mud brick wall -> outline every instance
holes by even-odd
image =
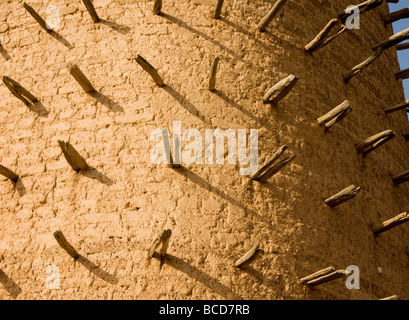
[[[56,5],[60,8],[61,27],[50,35],[24,10],[22,1],[1,0],[0,7],[0,73],[17,81],[40,100],[30,109],[13,96],[2,82],[0,86],[0,163],[21,176],[15,185],[4,177],[0,181],[0,299],[377,299],[396,294],[404,299],[409,297],[408,250],[409,225],[403,225],[374,238],[371,227],[408,209],[409,184],[394,186],[390,177],[408,169],[409,148],[401,134],[409,132],[405,110],[386,115],[382,111],[404,101],[402,83],[393,76],[399,69],[395,48],[387,49],[379,59],[345,85],[341,75],[373,54],[370,46],[392,35],[392,28],[383,24],[380,15],[388,13],[387,3],[361,16],[361,29],[348,31],[310,56],[303,49],[330,20],[351,3],[347,0],[289,0],[264,33],[258,31],[257,25],[274,4],[273,0],[225,0],[220,21],[212,18],[216,0],[164,0],[161,16],[152,14],[153,1],[129,0],[94,0],[95,8],[102,21],[94,24],[81,0],[29,0],[29,4],[45,19],[48,5]],[[259,129],[259,165],[284,144],[298,157],[265,184],[238,174],[240,165],[186,165],[179,169],[150,163],[150,149],[157,143],[149,141],[150,133],[157,128],[172,129],[173,121],[182,121],[182,131],[196,127],[203,135],[205,129]],[[342,279],[313,288],[300,284],[299,278],[331,265],[340,270],[355,264],[361,271],[361,290],[348,290]],[[267,89],[291,73],[300,79],[290,94],[276,106],[265,105],[262,98]],[[314,120],[346,100],[350,101],[353,112],[326,133]],[[357,153],[355,145],[372,135],[390,128],[397,137],[364,158]],[[147,260],[147,252],[155,236],[165,229],[173,230],[167,254],[162,267],[157,259]],[[73,172],[62,154],[57,140],[69,141],[92,168],[82,173]],[[332,210],[322,201],[351,184],[363,188],[357,197]],[[67,70],[68,63],[76,63],[97,90],[93,95],[85,93]],[[243,270],[234,267],[234,262],[258,242],[266,254]],[[133,59],[138,53],[156,67],[167,86],[159,88]],[[55,241],[52,233],[60,229],[82,257],[75,262]],[[46,285],[49,265],[59,266],[61,289],[48,289]],[[218,55],[220,60],[215,93],[207,90],[211,62]]]

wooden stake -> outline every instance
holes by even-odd
[[[275,164],[264,173],[258,180],[261,182],[267,182],[268,178],[269,179],[285,166],[291,162],[296,156],[293,154],[289,156]]]
[[[384,22],[385,24],[389,24],[399,20],[402,19],[409,18],[409,7],[408,7],[389,14],[384,16],[383,17]]]
[[[166,255],[169,242],[172,232],[169,228],[159,234],[158,235],[153,242],[149,250],[148,256],[150,260],[153,256],[155,251],[162,243],[161,253],[160,251],[160,254],[162,260]]]
[[[72,245],[69,243],[63,234],[61,230],[57,230],[53,234],[58,243],[69,255],[75,259],[76,259],[80,256],[79,255]]]
[[[160,15],[162,7],[162,0],[154,0],[153,13],[156,15]]]
[[[396,73],[395,72],[395,76],[396,80],[403,79],[401,80],[408,79],[409,77],[409,68],[406,69],[401,71],[400,71]]]
[[[86,171],[89,167],[87,163],[83,157],[77,152],[69,142],[65,142],[58,139],[58,143],[63,153],[66,160],[72,168],[74,170],[77,172],[81,170]]]
[[[86,8],[89,13],[91,17],[94,22],[94,23],[98,23],[100,20],[100,19],[97,13],[91,0],[82,0],[82,1],[86,7]]]
[[[2,81],[3,79],[3,82],[13,95],[23,102],[27,107],[31,104],[23,97],[25,97],[34,103],[38,101],[39,100],[35,97],[27,90],[17,82],[14,80],[6,76],[3,76]]]
[[[350,274],[345,270],[336,270],[336,271],[311,280],[305,283],[309,286],[312,287],[325,283],[336,280],[336,279],[343,278],[347,275]]]
[[[358,152],[363,154],[363,156],[365,156],[371,152],[378,148],[390,140],[395,137],[395,133],[391,130],[387,130],[387,131],[382,132],[370,137],[363,142],[357,145],[356,148]]]
[[[159,75],[156,69],[151,65],[143,58],[139,55],[136,55],[138,56],[134,58],[137,63],[147,72],[148,72],[158,86],[163,87],[164,85],[164,83],[162,79]]]
[[[361,72],[368,66],[372,63],[383,53],[383,49],[382,48],[378,48],[370,57],[360,64],[359,64],[353,68],[352,69],[352,70],[347,73],[343,75],[344,82],[347,84],[352,77]]]
[[[397,111],[405,109],[409,107],[409,100],[406,100],[404,103],[397,105],[388,109],[384,110],[385,114],[387,114]]]
[[[376,8],[382,4],[383,0],[367,0],[355,6],[359,9],[359,14],[362,14],[372,9]],[[339,20],[340,19],[344,24],[348,18],[351,14],[346,8],[344,11],[338,15]]]
[[[397,185],[404,183],[409,181],[409,170],[398,175],[393,177],[392,179],[394,184]]]
[[[209,91],[213,91],[215,90],[216,78],[217,69],[219,61],[219,57],[215,57],[212,63],[211,67],[211,71],[209,79]]]
[[[288,0],[277,0],[269,12],[262,20],[259,24],[258,27],[261,32],[264,32],[271,21],[275,18],[279,11],[280,11],[287,1]]]
[[[261,257],[263,254],[264,256],[264,251],[260,249],[259,248],[259,244],[257,244],[251,248],[246,254],[235,262],[235,267],[242,269],[250,264],[254,261]]]
[[[43,18],[41,18],[37,12],[30,6],[26,3],[24,1],[23,6],[29,13],[39,24],[47,33],[51,33],[52,30],[47,27],[46,23]]]
[[[285,145],[283,145],[275,152],[271,159],[268,160],[257,172],[250,176],[250,179],[255,180],[259,179],[264,173],[275,161],[281,157],[281,156],[285,151],[288,147]]]
[[[333,196],[323,201],[333,209],[335,207],[353,198],[360,192],[361,188],[362,187],[356,187],[355,185],[351,185]]]
[[[320,277],[326,275],[335,271],[335,268],[332,266],[331,266],[324,269],[318,271],[312,274],[307,276],[300,279],[300,282],[304,284],[307,283],[307,282]]]
[[[331,19],[327,24],[318,34],[312,41],[305,46],[305,51],[307,52],[311,52],[316,50],[322,47],[323,45],[324,40],[326,39],[328,35],[338,22],[338,19]]]
[[[276,104],[287,95],[296,84],[299,78],[293,75],[289,75],[288,77],[282,80],[269,89],[266,93],[263,98],[263,102],[265,103]]]
[[[318,124],[323,127],[327,130],[338,122],[345,118],[352,110],[350,107],[350,103],[347,99],[345,101],[332,110],[330,111],[326,114],[318,118],[317,119]]]
[[[372,48],[374,51],[381,47],[382,48],[385,50],[386,49],[403,41],[407,39],[409,34],[409,28],[395,34],[383,41],[373,46]]]
[[[409,49],[409,42],[405,43],[396,45],[396,49],[398,50],[402,50]]]
[[[372,229],[373,232],[375,236],[376,236],[391,229],[404,223],[408,221],[409,221],[409,215],[406,211],[388,220],[383,222],[379,225]]]
[[[12,171],[5,167],[1,165],[0,166],[0,174],[4,176],[13,182],[16,182],[18,180],[19,176]]]
[[[216,8],[214,14],[214,19],[220,19],[220,17],[224,1],[225,0],[217,0],[217,3]]]
[[[76,64],[70,64],[68,67],[70,73],[74,78],[80,85],[86,93],[93,92],[95,91],[94,87],[91,84],[87,78],[82,72]]]
[[[392,296],[380,299],[378,300],[400,300],[400,298],[396,295],[394,295]]]

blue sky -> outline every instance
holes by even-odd
[[[398,56],[401,70],[409,68],[409,49],[398,51]],[[402,19],[394,23],[393,24],[394,33],[401,31],[405,29],[409,28],[409,18],[405,19]],[[409,7],[409,0],[401,0],[396,4],[392,4],[394,3],[389,4],[390,12],[393,12],[405,8]],[[403,84],[405,91],[405,95],[406,99],[409,99],[409,79],[403,80]],[[409,42],[408,40],[404,42]]]

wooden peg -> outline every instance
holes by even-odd
[[[405,69],[396,73],[395,72],[395,76],[396,80],[403,79],[401,80],[408,79],[409,77],[409,68],[408,68],[406,69]]]
[[[380,299],[378,300],[400,300],[399,296],[395,295],[393,295],[388,297]]]
[[[258,27],[261,33],[265,31],[267,27],[276,16],[278,13],[280,11],[287,1],[288,0],[277,0],[269,12],[262,20],[259,24]]]
[[[383,111],[387,114],[401,110],[409,108],[409,100],[407,100],[401,104],[395,106],[387,109]]]
[[[43,18],[41,18],[39,14],[30,6],[26,3],[24,1],[23,6],[29,13],[39,24],[47,33],[51,33],[52,30],[48,28],[46,23]]]
[[[397,185],[404,183],[409,181],[409,171],[406,171],[402,173],[393,177],[392,179],[394,184]]]
[[[154,0],[153,13],[156,15],[160,15],[162,7],[162,0]]]
[[[266,92],[263,98],[263,102],[265,103],[276,104],[287,95],[296,84],[299,78],[293,75],[289,75],[288,77],[282,80],[277,83]]]
[[[259,244],[256,244],[242,257],[235,262],[235,267],[242,269],[250,264],[254,261],[261,257],[263,254],[264,256],[264,251],[260,249],[259,248]]]
[[[216,78],[217,69],[219,61],[219,57],[215,57],[212,63],[211,67],[211,71],[209,79],[209,91],[213,91],[215,90]]]
[[[75,259],[76,259],[80,256],[79,255],[72,245],[68,242],[61,230],[57,230],[53,234],[58,243],[69,255]]]
[[[378,58],[383,53],[383,49],[382,48],[378,48],[370,57],[361,63],[352,68],[352,70],[347,73],[343,75],[343,78],[346,85],[352,77],[361,72]]]
[[[80,85],[86,93],[94,92],[95,90],[93,86],[92,86],[90,82],[87,78],[82,72],[76,64],[70,64],[68,67],[70,73],[74,78]]]
[[[338,122],[345,118],[352,110],[350,107],[350,103],[347,99],[345,101],[332,110],[330,111],[326,114],[318,118],[317,119],[318,124],[323,127],[327,130]]]
[[[139,55],[136,55],[138,56],[134,58],[137,63],[148,73],[150,74],[150,75],[158,86],[163,87],[164,85],[164,83],[162,79],[159,75],[156,69],[143,58]]]
[[[378,148],[390,140],[395,137],[395,133],[391,130],[387,130],[387,131],[382,132],[370,137],[363,142],[357,145],[356,148],[358,152],[363,154],[363,156],[365,156],[371,152]]]
[[[214,14],[214,19],[220,19],[220,17],[224,1],[225,0],[217,0],[217,3]]]
[[[277,150],[274,154],[271,159],[270,159],[256,172],[250,176],[250,179],[257,180],[261,182],[265,182],[286,165],[290,163],[296,156],[293,154],[289,156],[278,162],[277,161],[283,154],[287,148],[285,144]]]
[[[359,14],[361,15],[366,12],[375,8],[376,8],[382,4],[383,0],[368,0],[356,5],[357,9],[359,9]],[[350,10],[346,9],[343,12],[338,15],[338,17],[344,24],[348,18],[349,16],[350,18],[351,14]]]
[[[338,19],[331,19],[327,24],[317,35],[312,41],[305,46],[305,52],[311,53],[312,52],[319,49],[327,44],[334,38],[343,32],[342,28],[338,31],[336,32],[335,36],[329,37],[328,36],[329,34],[339,22]]]
[[[331,266],[324,269],[318,271],[312,274],[307,276],[300,279],[300,282],[304,284],[312,280],[320,277],[326,275],[335,271],[335,267]]]
[[[399,20],[409,18],[409,7],[402,9],[384,16],[383,17],[384,22],[385,24],[389,24]]]
[[[315,278],[305,283],[307,285],[311,287],[313,287],[322,284],[339,279],[340,278],[344,278],[349,274],[348,271],[344,270],[337,270],[335,271],[317,278]]]
[[[81,170],[86,171],[89,167],[87,163],[83,157],[77,152],[69,142],[65,142],[58,139],[58,143],[63,153],[66,160],[72,168],[74,170],[77,172]]]
[[[409,33],[409,28],[406,29],[391,36],[385,40],[378,43],[373,46],[372,48],[374,51],[381,47],[381,48],[385,49],[384,50],[401,42],[407,39],[408,39]]]
[[[323,201],[333,209],[335,207],[353,198],[360,192],[361,188],[362,187],[356,187],[355,185],[351,185],[333,196]]]
[[[1,165],[0,166],[0,174],[7,178],[13,182],[16,182],[18,180],[19,176],[12,171],[5,167]]]
[[[158,235],[153,242],[149,250],[149,254],[148,256],[150,260],[153,256],[155,251],[162,243],[161,253],[160,251],[160,254],[162,260],[166,255],[169,242],[172,232],[169,228],[159,234]]]
[[[375,236],[376,236],[391,229],[404,223],[408,221],[409,221],[409,215],[406,211],[388,220],[383,222],[379,225],[373,228],[372,230]]]
[[[30,104],[29,100],[34,103],[38,101],[39,100],[35,97],[27,90],[17,82],[14,80],[6,76],[2,76],[4,77],[2,78],[3,82],[13,95],[23,102],[26,106],[29,106]],[[26,97],[27,99],[23,98]]]
[[[399,51],[400,50],[404,50],[409,49],[409,42],[405,43],[396,45],[396,49]]]
[[[168,167],[173,168],[180,168],[181,166],[181,164],[175,164],[171,153],[169,153],[170,161],[168,162],[170,162],[168,166]]]
[[[91,0],[82,0],[82,1],[86,7],[86,8],[90,15],[94,23],[98,23],[100,20],[100,19],[97,13]]]

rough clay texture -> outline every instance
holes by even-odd
[[[28,1],[43,18],[47,16],[46,9],[51,3],[60,7],[61,27],[54,35],[47,34],[25,10],[22,1],[2,0],[0,10],[0,40],[4,48],[0,57],[0,73],[16,80],[41,100],[31,110],[13,96],[4,85],[0,84],[0,163],[18,173],[22,179],[15,185],[5,178],[0,180],[0,299],[377,299],[396,294],[402,299],[408,298],[408,225],[402,225],[374,239],[371,227],[408,209],[409,184],[393,187],[391,176],[407,170],[408,147],[401,134],[409,131],[404,110],[386,116],[382,110],[404,101],[402,84],[393,77],[399,69],[395,48],[388,49],[379,59],[345,85],[341,75],[373,54],[370,46],[392,35],[392,27],[382,24],[381,15],[389,12],[386,3],[361,17],[361,29],[345,33],[312,55],[305,54],[303,48],[335,15],[352,3],[348,0],[289,0],[280,14],[262,34],[256,26],[273,4],[273,0],[226,0],[220,21],[212,19],[215,0],[164,0],[162,16],[152,15],[153,2],[133,0],[95,0],[94,5],[103,22],[94,24],[80,0]],[[157,128],[172,129],[172,121],[182,121],[182,131],[195,127],[204,135],[204,129],[259,129],[259,166],[284,144],[298,157],[267,183],[254,182],[239,173],[239,165],[187,165],[180,169],[151,164],[149,151],[157,142],[149,142],[150,133]],[[331,265],[340,269],[356,264],[361,270],[361,290],[347,290],[344,280],[337,280],[311,289],[299,283],[299,278]],[[261,98],[268,88],[290,74],[298,75],[299,81],[289,95],[276,106],[264,105]],[[352,114],[325,133],[314,120],[347,99],[351,101]],[[372,135],[388,129],[395,130],[395,138],[363,159],[355,150],[355,145]],[[70,168],[58,145],[58,140],[69,141],[85,158],[92,169],[78,174]],[[147,252],[156,234],[168,228],[172,230],[168,254],[161,268],[158,259],[147,260]],[[332,210],[322,201],[351,184],[363,187],[361,193],[354,199]],[[67,64],[76,62],[98,92],[92,96],[85,94],[68,72]],[[158,69],[167,85],[159,88],[132,58],[139,53]],[[241,271],[233,263],[258,242],[265,252],[264,256]],[[57,245],[52,233],[59,229],[82,256],[76,261]],[[207,90],[210,64],[216,55],[221,57],[215,93]],[[61,289],[48,289],[46,285],[49,265],[59,266]]]

